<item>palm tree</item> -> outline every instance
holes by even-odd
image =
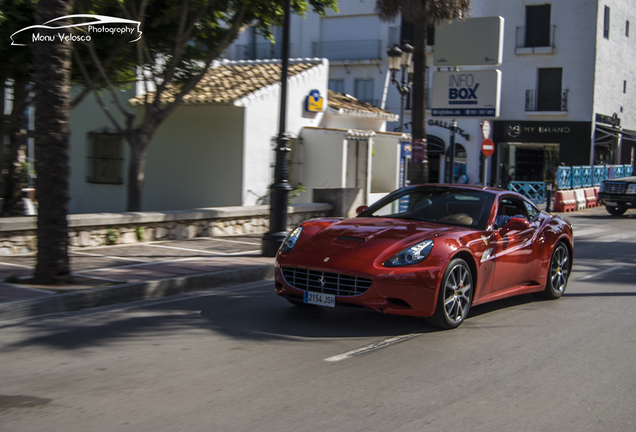
[[[382,19],[391,21],[401,14],[403,18],[412,23],[414,27],[413,54],[413,62],[414,70],[412,92],[412,135],[413,141],[420,140],[426,140],[426,68],[427,60],[426,51],[427,27],[448,20],[465,17],[470,9],[470,0],[376,0],[376,10]],[[423,163],[411,173],[411,183],[416,184],[428,182],[428,163],[425,147]]]
[[[71,46],[69,42],[57,42],[36,43],[34,60],[35,80],[36,169],[37,173],[36,190],[38,205],[37,237],[38,241],[37,263],[35,270],[35,282],[45,284],[58,284],[70,282],[70,269],[68,253],[68,235],[67,212],[69,198],[68,189],[69,163],[69,135]],[[39,0],[37,23],[43,23],[55,18],[70,15],[72,0]]]

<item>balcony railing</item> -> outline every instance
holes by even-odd
[[[282,43],[255,43],[257,44],[237,45],[237,60],[256,60],[279,59],[281,58],[282,50]],[[291,44],[290,49],[291,51]]]
[[[332,60],[366,60],[381,59],[381,40],[357,40],[355,41],[346,41],[314,42],[312,48],[312,54],[314,57],[325,58]]]
[[[568,112],[568,91],[567,89],[560,92],[561,93],[547,90],[526,90],[525,111],[528,112]]]
[[[555,33],[556,25],[545,25],[543,26],[516,27],[516,48],[539,48],[543,47],[548,48],[555,48]]]

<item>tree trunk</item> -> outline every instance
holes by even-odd
[[[2,208],[2,216],[16,216],[24,214],[24,209],[22,205],[22,188],[26,186],[25,181],[25,175],[23,162],[20,157],[20,150],[24,151],[27,137],[27,132],[25,129],[25,113],[29,91],[28,87],[30,78],[29,76],[16,77],[13,86],[13,105],[8,124],[9,150],[7,157],[7,170],[4,176],[4,190]]]
[[[60,284],[70,282],[70,270],[68,254],[68,235],[67,212],[68,205],[69,147],[70,79],[70,61],[71,49],[70,42],[36,42],[34,60],[36,91],[35,105],[36,109],[35,123],[36,127],[36,167],[37,171],[36,192],[39,209],[37,225],[38,251],[35,272],[35,282],[43,284]],[[71,0],[40,0],[37,7],[38,11],[36,22],[42,23],[71,13]]]
[[[423,163],[412,163],[410,176],[411,180],[411,184],[416,184],[427,183],[429,179],[428,163],[426,141],[426,77],[427,71],[426,66],[427,62],[426,47],[426,19],[413,20],[414,30],[414,47],[413,58],[414,66],[413,85],[412,89],[413,93],[412,126],[412,135],[415,145],[415,140],[424,139]]]
[[[128,139],[130,151],[130,161],[128,171],[128,176],[127,211],[132,212],[142,211],[142,200],[145,177],[145,169],[147,149],[152,135],[146,131],[136,129],[129,135]]]

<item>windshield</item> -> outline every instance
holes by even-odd
[[[360,214],[358,217],[378,217],[413,220],[469,227],[481,230],[485,229],[494,199],[494,195],[485,191],[447,187],[430,187],[424,186],[398,190],[379,201]]]

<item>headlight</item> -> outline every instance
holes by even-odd
[[[430,253],[434,244],[433,240],[426,240],[404,250],[385,261],[384,265],[388,267],[409,265],[423,261]]]
[[[605,187],[605,183],[603,182],[601,182],[599,190],[599,192],[604,192]]]
[[[634,183],[630,184],[629,184],[626,191],[627,194],[636,194],[636,184]]]
[[[304,227],[300,226],[296,228],[287,236],[282,245],[282,252],[287,253],[291,252],[298,240],[303,228]]]

